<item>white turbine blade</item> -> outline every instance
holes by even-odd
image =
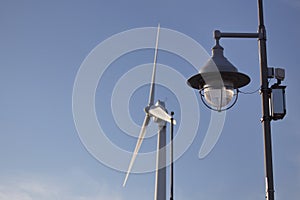
[[[158,46],[159,38],[160,24],[158,24],[156,39],[155,51],[153,65],[153,69],[151,83],[149,97],[149,105],[153,105],[154,103],[155,84],[156,65],[157,59]]]
[[[137,141],[136,146],[134,150],[133,155],[130,162],[126,175],[123,185],[123,187],[125,187],[127,180],[133,166],[135,160],[137,156],[138,152],[140,148],[146,132],[146,128],[149,122],[150,118],[150,117],[147,113],[144,119],[143,125],[142,125],[139,137]]]
[[[153,116],[154,117],[158,118],[167,122],[171,123],[171,116],[160,106],[154,105],[156,106],[151,106],[149,110],[149,114]],[[173,118],[173,124],[176,125],[176,122]]]

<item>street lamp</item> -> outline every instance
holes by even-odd
[[[246,75],[238,71],[223,55],[223,49],[218,42],[222,38],[257,38],[259,46],[260,74],[262,110],[262,116],[261,120],[263,128],[264,138],[265,171],[266,179],[266,199],[270,200],[274,200],[274,186],[273,175],[272,152],[271,129],[270,121],[281,119],[286,115],[285,102],[285,86],[280,86],[281,82],[284,78],[284,70],[269,68],[267,63],[266,42],[266,30],[264,25],[263,6],[263,0],[258,0],[258,19],[259,25],[257,33],[225,33],[218,30],[214,32],[214,36],[216,43],[212,50],[212,56],[204,66],[200,69],[199,73],[189,78],[187,82],[189,86],[200,91],[201,100],[211,109],[221,112],[230,108],[234,105],[237,99],[240,87],[247,85],[250,82],[250,78]],[[270,87],[269,86],[269,78],[275,78],[277,79],[277,83]]]
[[[250,78],[246,75],[242,73],[238,72],[237,68],[224,57],[223,52],[224,48],[219,45],[219,37],[216,41],[216,45],[212,49],[212,56],[207,62],[200,70],[199,73],[190,78],[188,81],[189,86],[200,91],[200,95],[201,99],[206,106],[213,110],[220,111],[226,110],[230,108],[234,105],[237,100],[238,96],[238,89],[246,85],[250,82]],[[217,30],[216,33],[220,33]]]

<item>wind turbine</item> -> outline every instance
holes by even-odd
[[[155,51],[154,58],[152,76],[149,97],[148,105],[144,108],[145,116],[137,142],[129,165],[123,185],[123,188],[126,184],[127,180],[132,168],[144,138],[146,131],[146,129],[152,117],[158,125],[157,146],[156,171],[155,187],[155,191],[154,200],[165,200],[166,198],[166,149],[164,148],[166,145],[166,122],[171,123],[171,116],[167,112],[165,108],[165,103],[159,100],[154,104],[155,84],[156,67],[158,47],[160,29],[160,25],[158,24],[156,39]],[[172,119],[174,124],[176,124],[176,121]]]

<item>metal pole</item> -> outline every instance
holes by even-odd
[[[268,86],[268,66],[267,62],[266,41],[266,30],[264,25],[263,6],[263,0],[258,0],[258,8],[259,28],[258,33],[259,31],[259,37],[258,44],[259,42],[260,62],[260,75],[261,87],[262,109],[262,121],[264,137],[265,159],[266,188],[266,200],[274,200],[274,188],[273,175],[272,152],[271,129],[271,124],[270,126],[271,119],[269,105],[269,100],[270,90]]]
[[[173,119],[174,112],[171,112],[171,120],[170,137],[170,143],[171,147],[170,152],[170,157],[171,161],[170,172],[170,200],[173,200],[174,198],[174,191],[173,193],[174,185],[174,173],[173,156],[173,139],[174,117]]]
[[[227,33],[221,32],[218,30],[217,29],[214,33],[214,38],[241,38],[258,38],[259,34],[257,33],[229,33],[229,32]]]

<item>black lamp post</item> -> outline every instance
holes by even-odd
[[[274,74],[272,74],[273,68],[268,68],[266,48],[266,30],[264,25],[263,8],[263,0],[258,0],[258,11],[259,25],[257,33],[224,33],[217,30],[213,33],[216,40],[216,44],[212,51],[213,54],[210,60],[201,68],[199,73],[190,78],[187,82],[189,86],[200,91],[201,98],[205,105],[214,110],[221,111],[231,108],[237,100],[239,90],[238,89],[246,85],[250,82],[250,78],[246,75],[238,71],[223,55],[223,49],[218,42],[222,38],[257,38],[259,46],[260,70],[261,95],[262,103],[262,118],[261,120],[263,128],[264,138],[266,186],[266,198],[269,200],[274,200],[274,184],[273,177],[272,154],[271,129],[270,123],[272,119],[275,120],[284,118],[285,112],[284,95],[279,103],[281,105],[277,107],[278,101],[271,106],[270,105],[270,100],[273,101],[272,98],[272,90],[281,90],[275,94],[283,95],[284,93],[285,86],[278,86],[284,77],[284,69],[277,69],[283,74],[282,78],[277,79],[278,83],[269,88],[269,84],[268,79],[274,77]],[[270,111],[270,107],[274,107],[276,103],[276,109],[284,110],[275,116]]]

